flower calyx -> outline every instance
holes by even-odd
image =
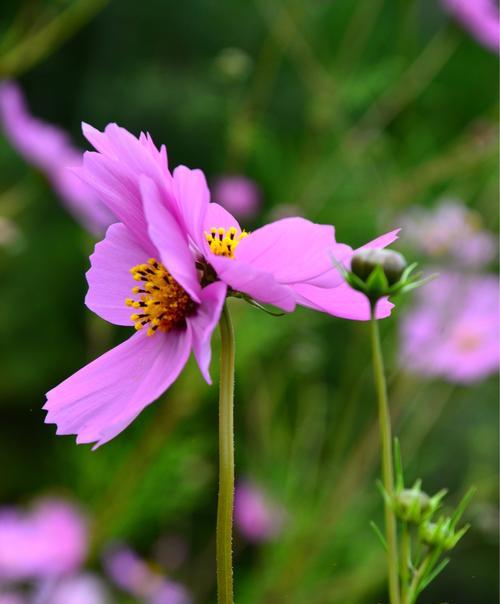
[[[382,297],[405,293],[423,285],[435,277],[433,276],[422,279],[420,274],[412,275],[418,263],[408,265],[403,255],[393,250],[381,249],[363,249],[356,253],[351,260],[351,272],[344,271],[344,277],[352,288],[365,294],[373,304]]]
[[[399,488],[394,494],[392,505],[397,517],[404,522],[410,523],[419,526],[432,516],[439,508],[443,499],[447,492],[445,488],[431,497],[421,490],[421,481],[416,481],[412,488]]]
[[[461,529],[457,530],[454,529],[451,517],[443,517],[439,518],[436,522],[428,521],[420,526],[419,535],[422,542],[432,548],[448,551],[454,548],[471,526],[468,524],[464,525]]]

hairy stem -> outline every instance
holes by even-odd
[[[217,582],[218,604],[233,604],[232,534],[234,487],[234,435],[233,412],[234,374],[234,360],[235,352],[233,328],[228,308],[226,304],[223,309],[219,325],[221,336],[220,388],[219,401],[219,486],[216,537],[217,569]]]
[[[377,393],[379,422],[382,456],[382,477],[384,488],[386,492],[385,509],[385,523],[387,547],[387,558],[390,604],[400,604],[399,573],[396,519],[391,504],[394,493],[394,477],[391,426],[387,395],[387,391],[378,325],[375,315],[375,303],[371,304],[371,339],[374,375]]]

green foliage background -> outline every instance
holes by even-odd
[[[497,59],[446,18],[437,2],[429,0],[288,0],[236,0],[64,1],[6,0],[0,9],[0,76],[20,79],[34,114],[64,127],[84,149],[79,122],[86,121],[101,129],[113,120],[135,133],[145,129],[168,147],[170,164],[203,168],[209,179],[226,172],[244,172],[263,186],[264,205],[247,229],[272,219],[281,204],[292,204],[300,215],[336,226],[338,239],[356,246],[396,226],[399,213],[413,204],[433,205],[440,196],[457,196],[479,212],[490,229],[497,229]],[[217,388],[206,386],[193,363],[164,397],[141,414],[130,428],[96,453],[54,433],[54,427],[43,424],[44,392],[128,334],[126,330],[108,326],[84,308],[85,272],[93,242],[70,217],[45,183],[0,137],[0,214],[14,220],[22,235],[16,247],[0,249],[0,399],[1,503],[25,503],[44,493],[58,493],[83,502],[93,519],[93,553],[89,565],[99,569],[99,552],[112,538],[126,540],[148,557],[159,534],[182,534],[189,543],[189,557],[175,575],[192,589],[199,603],[213,602],[217,423]],[[365,604],[384,601],[383,553],[368,524],[381,517],[381,503],[374,484],[377,471],[377,438],[366,326],[303,310],[277,320],[235,301],[232,306],[237,336],[237,475],[258,481],[287,511],[287,523],[279,540],[254,548],[238,535],[235,545],[238,604]],[[467,515],[474,527],[453,554],[452,564],[422,597],[422,604],[497,602],[498,409],[495,377],[468,388],[423,381],[397,369],[397,323],[408,301],[404,301],[382,326],[394,412],[409,478],[422,477],[429,492],[447,486],[455,503],[472,482],[479,491]],[[32,33],[56,23],[55,35],[35,38]],[[216,377],[218,338],[214,338],[213,372]]]

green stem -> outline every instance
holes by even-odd
[[[411,561],[410,536],[408,524],[409,523],[405,522],[403,524],[401,540],[401,600],[403,604],[406,602],[406,597],[409,586],[410,579]]]
[[[216,535],[217,577],[218,604],[233,604],[232,534],[234,487],[234,435],[233,414],[234,364],[235,349],[233,328],[228,308],[225,303],[219,324],[221,336],[220,386],[219,403],[219,486]]]
[[[375,303],[371,303],[371,340],[374,372],[378,401],[378,409],[382,456],[382,476],[384,488],[387,494],[385,502],[385,522],[387,546],[387,558],[390,604],[400,604],[399,575],[396,520],[391,504],[394,494],[394,479],[392,445],[391,425],[387,397],[387,391],[378,325],[375,315]]]
[[[424,558],[422,563],[415,574],[411,583],[409,587],[406,599],[403,604],[414,604],[418,596],[420,584],[422,580],[425,576],[432,562],[432,558],[430,554]]]

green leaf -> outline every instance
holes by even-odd
[[[381,531],[377,525],[374,521],[370,521],[370,525],[373,530],[381,543],[385,551],[386,550],[387,552],[387,544],[386,540]]]
[[[425,576],[421,583],[419,587],[419,593],[425,589],[446,567],[449,564],[450,560],[449,558],[445,558],[430,572]]]
[[[476,487],[471,487],[466,493],[457,507],[457,508],[451,518],[451,527],[453,530],[456,526],[477,490]]]

